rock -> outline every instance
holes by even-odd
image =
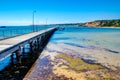
[[[15,74],[19,74],[21,72],[19,71],[15,71]]]

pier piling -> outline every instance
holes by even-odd
[[[21,49],[19,49],[15,51],[17,63],[20,64],[21,62],[20,50]]]

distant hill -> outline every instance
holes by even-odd
[[[97,20],[89,22],[83,23],[71,23],[57,24],[51,24],[49,25],[56,26],[78,26],[91,27],[120,27],[120,19],[114,19],[112,20]]]
[[[86,26],[91,27],[89,26],[94,27],[120,27],[120,19],[115,19],[117,20],[97,20],[92,22],[88,22],[83,25]]]

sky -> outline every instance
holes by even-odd
[[[96,20],[111,19],[120,19],[120,0],[0,0],[0,25],[30,25],[32,24],[33,16],[33,11],[34,13],[34,20],[35,24],[39,24],[37,25],[44,24],[52,24],[69,23],[79,23],[92,21]],[[34,12],[35,11],[37,12]]]

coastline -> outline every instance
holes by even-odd
[[[95,28],[118,28],[119,30],[120,27],[118,27],[110,26],[112,27],[108,26],[87,26],[83,25],[84,27]],[[79,25],[79,27],[80,27],[80,26]]]

